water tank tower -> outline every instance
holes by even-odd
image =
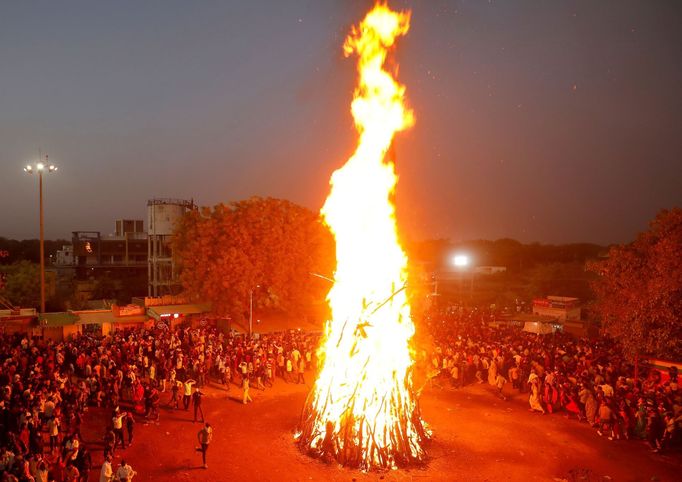
[[[147,202],[148,210],[148,296],[157,297],[169,294],[177,294],[181,288],[174,265],[171,249],[171,240],[177,224],[186,212],[195,208],[193,201],[173,199],[152,199]]]

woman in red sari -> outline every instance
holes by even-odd
[[[144,388],[138,379],[133,389],[133,397],[134,409],[136,413],[140,414],[144,414],[145,410],[144,401]]]
[[[560,398],[562,407],[566,410],[566,417],[570,418],[571,415],[575,415],[580,421],[582,418],[580,407],[577,402],[577,398],[574,393],[570,392],[570,387],[568,383],[564,383],[561,387],[560,392]]]

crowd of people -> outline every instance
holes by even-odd
[[[230,394],[238,388],[237,399],[245,405],[253,400],[250,389],[265,390],[277,383],[305,383],[306,373],[317,366],[316,351],[321,335],[299,331],[253,336],[218,332],[215,328],[159,327],[119,331],[107,336],[80,335],[62,342],[31,338],[23,334],[0,336],[0,482],[76,482],[87,481],[91,471],[99,466],[100,482],[130,482],[137,473],[122,457],[114,469],[114,459],[133,444],[137,418],[158,422],[161,408],[191,411],[192,421],[204,424],[197,435],[204,468],[213,428],[204,418],[202,390],[210,381]],[[653,451],[665,451],[679,442],[682,423],[682,395],[674,368],[664,382],[656,370],[641,370],[641,377],[635,378],[632,365],[626,362],[617,343],[606,338],[588,341],[559,333],[545,336],[522,332],[519,328],[489,328],[494,315],[486,310],[453,310],[434,314],[425,323],[432,342],[419,339],[420,366],[426,367],[428,384],[458,388],[474,383],[494,385],[499,398],[506,399],[511,389],[528,395],[529,410],[543,414],[559,413],[589,423],[601,435],[613,440],[639,438],[647,441]],[[101,440],[84,440],[81,429],[84,413],[96,406],[110,414]],[[93,445],[104,447],[101,457],[93,467]]]
[[[611,440],[626,439],[645,439],[653,452],[665,451],[680,443],[682,436],[682,393],[679,389],[677,368],[673,365],[663,377],[659,371],[641,366],[636,379],[634,366],[626,360],[618,343],[610,338],[581,339],[559,332],[545,336],[526,332],[519,327],[491,328],[490,323],[495,317],[488,309],[459,309],[430,315],[428,322],[434,340],[432,349],[422,351],[422,359],[428,367],[427,378],[433,384],[458,388],[473,383],[486,383],[494,387],[498,396],[506,400],[505,388],[528,394],[529,410],[542,414],[558,413],[590,424],[598,434]]]
[[[104,447],[99,482],[130,482],[137,473],[123,458],[115,469],[112,465],[117,451],[125,451],[134,441],[136,417],[158,422],[160,406],[188,410],[193,407],[193,420],[205,423],[198,436],[204,464],[212,429],[204,419],[202,388],[211,380],[229,390],[236,385],[241,388],[240,400],[245,404],[251,401],[250,387],[261,390],[272,387],[276,377],[287,383],[305,383],[305,374],[314,364],[319,335],[297,331],[251,337],[232,333],[225,335],[210,327],[169,329],[161,325],[151,329],[134,329],[116,332],[108,336],[79,336],[60,342],[29,337],[24,334],[0,335],[0,481],[73,482],[87,481],[93,466],[91,448],[95,443]],[[83,440],[81,426],[84,414],[90,407],[99,407],[111,414],[101,441]]]

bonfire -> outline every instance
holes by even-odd
[[[385,66],[387,56],[397,38],[408,33],[410,12],[393,12],[386,5],[377,4],[357,27],[353,28],[344,45],[345,56],[357,55],[359,77],[351,108],[359,138],[355,152],[342,168],[334,172],[330,181],[331,191],[322,209],[322,216],[335,236],[337,265],[328,299],[331,315],[319,353],[321,371],[306,401],[296,438],[301,449],[309,454],[361,469],[390,468],[424,461],[426,455],[423,447],[429,434],[421,418],[412,378],[414,361],[410,345],[415,330],[405,289],[407,278],[407,259],[398,239],[393,196],[397,180],[394,163],[387,156],[395,133],[411,126],[415,119],[405,103],[405,89]]]

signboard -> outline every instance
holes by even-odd
[[[114,310],[114,316],[126,316],[141,315],[145,314],[145,308],[141,306],[133,304],[129,304],[124,306],[116,306]]]

